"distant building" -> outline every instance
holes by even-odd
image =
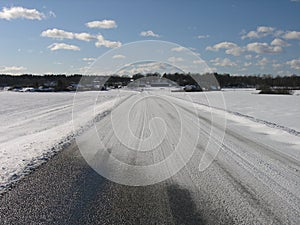
[[[177,83],[172,81],[168,79],[155,76],[148,76],[136,80],[128,84],[129,89],[130,88],[147,87],[177,87],[178,85]]]

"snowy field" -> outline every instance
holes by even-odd
[[[0,101],[1,105],[0,112],[0,122],[1,126],[0,133],[0,191],[13,181],[18,179],[25,174],[41,163],[47,160],[51,155],[60,150],[66,145],[87,126],[90,121],[94,119],[95,114],[100,114],[112,108],[119,93],[118,91],[111,91],[107,92],[84,92],[76,94],[76,107],[73,107],[74,93],[27,93],[5,92],[0,92]],[[75,121],[72,121],[72,113],[73,108],[76,116]],[[73,129],[73,122],[76,122],[76,129]],[[97,102],[93,101],[97,98]]]
[[[298,91],[293,95],[264,95],[258,94],[258,91],[254,89],[244,89],[240,90],[236,89],[226,89],[222,91],[225,105],[223,107],[219,92],[200,92],[188,93],[193,102],[207,105],[228,111],[235,115],[244,116],[256,122],[268,124],[274,127],[290,130],[295,130],[299,135],[300,129],[300,96]],[[172,93],[176,96],[181,96],[183,93]],[[211,97],[214,101],[209,101]]]
[[[9,184],[18,179],[41,163],[46,161],[51,155],[60,150],[84,130],[97,115],[109,110],[113,108],[117,96],[119,96],[119,92],[113,90],[106,92],[84,92],[76,94],[76,106],[74,109],[74,121],[72,119],[72,111],[73,107],[74,93],[28,93],[0,92],[0,122],[1,126],[0,135],[0,192]],[[300,131],[300,96],[296,94],[292,96],[270,95],[258,95],[256,90],[226,90],[222,92],[226,105],[219,104],[220,96],[220,92],[194,93],[178,93],[172,92],[171,95],[181,98],[186,95],[192,98],[193,102],[212,106],[219,109],[229,111],[230,119],[249,127],[249,123],[253,130],[254,129],[275,134],[275,138],[284,137],[281,132],[288,133],[294,142]],[[128,96],[134,93],[122,91],[122,96]],[[73,130],[74,122],[77,129]],[[216,101],[208,101],[212,99],[219,99]],[[97,102],[93,101],[97,96]]]

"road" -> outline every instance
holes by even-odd
[[[190,102],[164,95],[155,95],[149,92],[143,92],[124,100],[113,110],[64,150],[20,181],[9,191],[0,197],[0,224],[300,224],[300,159],[292,152],[297,152],[294,146],[269,139],[267,135],[259,130],[250,129],[234,121],[227,121],[224,140],[222,120],[212,112],[194,106]],[[210,166],[203,171],[198,171],[201,162]],[[218,154],[216,148],[220,146]],[[208,146],[213,146],[211,151]]]

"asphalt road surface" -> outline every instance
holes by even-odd
[[[294,146],[287,145],[270,139],[262,132],[251,130],[236,122],[228,121],[223,142],[223,125],[217,117],[212,121],[212,112],[193,107],[191,103],[168,96],[156,95],[147,92],[143,92],[126,99],[90,129],[83,134],[67,148],[17,183],[14,187],[0,197],[0,224],[300,224],[300,160],[292,154]],[[210,166],[203,171],[199,171],[200,162]],[[220,150],[212,163],[210,163],[216,153],[216,146],[221,146]],[[213,151],[207,149],[211,142]]]

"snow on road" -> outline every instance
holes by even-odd
[[[79,128],[83,128],[87,123],[92,120],[94,115],[89,112],[95,110],[95,114],[100,114],[113,107],[115,97],[118,96],[118,91],[110,91],[108,92],[84,92],[76,94],[77,104],[73,113],[77,115],[76,122],[81,125],[77,130],[73,130],[72,112],[73,108],[74,93],[27,93],[5,92],[0,92],[0,122],[1,126],[0,133],[0,191],[13,181],[18,179],[29,170],[48,159],[49,156],[61,149],[73,139],[75,134],[81,132]],[[90,102],[97,97],[97,102]]]
[[[90,129],[77,139],[77,145],[85,159],[96,171],[110,180],[123,184],[136,185],[143,185],[154,184],[168,178],[168,182],[172,185],[178,185],[190,193],[200,215],[204,217],[208,224],[299,224],[300,208],[299,176],[300,166],[300,158],[299,137],[284,131],[290,140],[272,139],[271,131],[277,135],[277,130],[255,122],[243,117],[229,114],[226,126],[225,138],[223,139],[222,115],[227,114],[224,110],[211,109],[203,105],[199,105],[171,96],[174,93],[159,91],[145,91],[130,98],[112,111],[112,118],[116,118],[116,124],[110,123],[111,118],[106,117],[96,123],[96,129]],[[128,120],[132,134],[128,129],[127,123],[123,121],[129,108],[131,112]],[[203,170],[199,171],[200,166],[206,162],[210,165]],[[216,147],[220,147],[217,155],[215,155]],[[211,142],[214,148],[207,148]],[[133,134],[136,138],[129,138]]]

